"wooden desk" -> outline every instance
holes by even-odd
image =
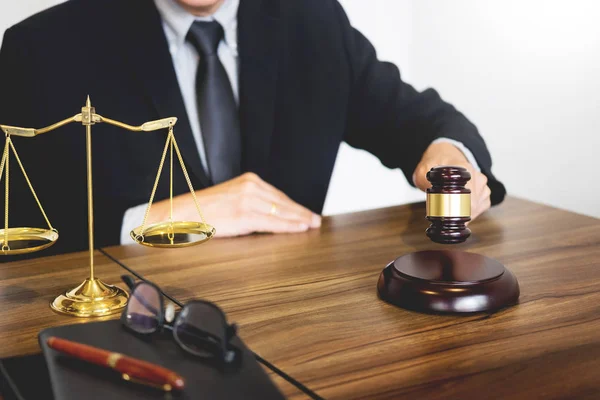
[[[198,247],[181,250],[155,250],[138,246],[114,247],[108,251],[182,301],[198,296],[217,302],[241,328],[241,336],[251,348],[326,398],[348,399],[405,398],[509,398],[513,399],[552,398],[600,398],[600,220],[512,198],[471,224],[474,235],[467,243],[454,247],[495,257],[517,275],[521,288],[520,304],[492,315],[452,316],[421,315],[391,306],[377,299],[376,284],[380,271],[389,261],[406,252],[440,247],[428,241],[423,232],[426,227],[423,203],[326,218],[320,232],[290,235],[257,235],[238,239],[216,240]],[[80,282],[87,274],[85,253],[0,265],[0,358],[39,351],[36,339],[39,330],[48,326],[82,321],[56,315],[49,309],[48,302],[62,290]],[[99,254],[97,274],[110,283],[117,283],[122,270]],[[286,394],[294,399],[302,397],[298,391],[276,379]]]

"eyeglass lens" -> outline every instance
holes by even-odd
[[[127,306],[126,323],[130,328],[139,333],[150,333],[156,331],[159,326],[161,309],[160,294],[156,288],[149,284],[145,283],[140,283],[134,289]]]
[[[175,323],[173,332],[176,339],[187,350],[197,355],[206,357],[218,355],[222,352],[226,325],[224,318],[220,311],[211,305],[199,302],[188,303],[181,312]]]

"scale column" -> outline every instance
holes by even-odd
[[[93,317],[109,315],[120,312],[126,305],[128,300],[128,293],[116,286],[108,285],[95,277],[94,270],[94,231],[93,208],[92,161],[91,125],[95,124],[97,115],[88,95],[86,105],[82,108],[81,119],[82,125],[86,126],[86,149],[87,171],[88,213],[88,222],[90,277],[75,288],[57,297],[51,304],[52,309],[60,313],[78,317]]]
[[[86,149],[87,171],[88,217],[88,234],[89,246],[90,268],[90,280],[94,281],[94,231],[93,208],[93,197],[92,174],[92,150],[91,125],[93,125],[93,114],[95,113],[95,109],[91,106],[91,102],[88,95],[86,102],[86,106],[82,108],[82,123],[86,128]]]

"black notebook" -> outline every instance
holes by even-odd
[[[84,399],[88,400],[151,399],[271,399],[285,399],[257,362],[253,354],[237,336],[231,344],[238,349],[241,356],[239,365],[224,369],[188,354],[180,348],[173,339],[170,332],[144,337],[137,336],[125,330],[119,320],[79,324],[46,329],[40,333],[39,339],[49,372],[50,380],[55,400]],[[176,372],[185,379],[185,389],[180,392],[175,391],[168,393],[138,384],[124,381],[118,372],[78,360],[64,355],[48,347],[46,341],[50,335],[98,347],[110,351],[117,352],[163,366]]]

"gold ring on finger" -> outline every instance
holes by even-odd
[[[274,216],[278,214],[278,208],[276,204],[274,203],[272,203],[271,206],[269,214]]]

